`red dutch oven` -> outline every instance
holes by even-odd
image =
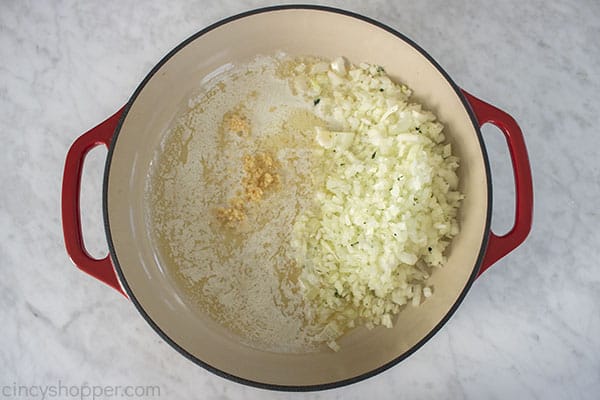
[[[531,228],[533,201],[531,172],[522,131],[510,115],[462,90],[424,50],[400,33],[374,20],[342,10],[315,6],[281,6],[255,10],[220,21],[187,39],[161,60],[141,83],[125,106],[108,119],[78,138],[68,152],[64,172],[62,194],[62,220],[67,251],[77,267],[128,297],[153,329],[169,344],[192,361],[221,376],[249,385],[280,390],[318,390],[349,384],[377,374],[409,356],[437,332],[455,311],[478,276],[525,240]],[[160,263],[157,251],[148,233],[144,211],[144,189],[151,161],[167,129],[195,88],[193,84],[224,64],[245,62],[260,54],[272,54],[282,50],[291,55],[310,55],[331,58],[342,55],[354,62],[366,61],[385,66],[388,73],[413,89],[415,97],[433,111],[444,124],[449,142],[462,161],[459,169],[460,189],[465,195],[458,218],[461,228],[448,250],[448,263],[431,276],[429,283],[435,287],[435,295],[418,307],[408,307],[398,315],[394,328],[357,329],[347,335],[339,352],[327,350],[298,354],[268,352],[247,346],[224,332],[224,328],[180,299],[173,281]],[[81,230],[79,199],[82,167],[87,151],[100,144],[108,147],[103,189],[103,212],[110,254],[101,259],[94,259],[85,251]],[[487,122],[495,125],[504,133],[511,157],[516,187],[516,212],[514,226],[506,235],[498,236],[490,231],[492,189],[489,165],[480,127]]]

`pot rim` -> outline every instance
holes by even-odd
[[[326,390],[349,385],[365,380],[389,369],[413,354],[435,335],[451,318],[461,304],[479,272],[487,248],[491,223],[492,207],[492,190],[489,160],[478,121],[470,105],[459,87],[439,64],[426,51],[405,35],[386,25],[369,17],[339,8],[318,5],[296,4],[263,7],[251,10],[228,17],[212,24],[187,38],[168,53],[153,67],[136,89],[125,106],[109,146],[104,172],[102,202],[103,217],[110,258],[119,278],[120,283],[140,314],[161,338],[190,361],[221,377],[237,383],[268,390],[295,392],[304,392]],[[308,385],[283,385],[254,381],[240,377],[214,367],[196,357],[180,346],[165,333],[149,316],[128,285],[116,255],[115,247],[112,238],[108,213],[108,193],[109,173],[114,149],[123,123],[132,105],[142,90],[166,62],[189,43],[215,29],[226,24],[252,15],[291,9],[322,11],[344,15],[373,25],[390,33],[409,44],[431,63],[447,81],[458,96],[467,112],[475,130],[481,149],[487,178],[487,202],[488,206],[484,231],[485,232],[477,259],[469,279],[454,303],[437,325],[433,327],[429,333],[409,349],[391,361],[365,373],[346,379],[322,384]]]

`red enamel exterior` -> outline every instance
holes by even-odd
[[[515,220],[512,229],[503,236],[498,236],[490,230],[488,243],[485,256],[479,271],[479,276],[497,261],[519,246],[526,238],[531,230],[533,215],[533,191],[531,170],[523,134],[517,123],[509,114],[475,97],[463,90],[463,93],[468,101],[475,115],[480,126],[490,123],[499,128],[505,136],[509,149],[512,164],[515,183]]]
[[[124,108],[122,108],[106,120],[81,136],[73,143],[67,155],[64,170],[62,190],[62,219],[64,238],[67,252],[74,263],[78,268],[115,289],[127,297],[120,284],[109,255],[101,259],[95,259],[89,255],[85,248],[82,233],[80,211],[80,201],[81,179],[84,159],[89,151],[95,147],[101,145],[108,147],[110,143]]]

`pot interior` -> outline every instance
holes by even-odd
[[[410,43],[381,27],[350,15],[323,9],[284,8],[244,16],[222,24],[188,41],[162,63],[139,88],[122,123],[110,155],[105,192],[105,208],[113,257],[130,295],[142,313],[161,334],[190,357],[232,377],[260,384],[283,386],[309,386],[330,384],[364,376],[393,362],[415,349],[446,320],[472,280],[485,236],[488,216],[488,177],[479,134],[455,89],[433,63]],[[147,229],[144,202],[144,192],[150,165],[167,129],[205,77],[227,63],[239,64],[252,59],[257,55],[272,55],[281,50],[291,55],[311,55],[332,58],[342,55],[354,63],[367,62],[382,65],[393,78],[406,84],[414,90],[414,99],[433,111],[444,124],[446,135],[461,163],[459,170],[460,189],[465,195],[459,216],[461,231],[448,248],[448,265],[435,271],[429,282],[434,286],[434,295],[417,308],[408,307],[398,315],[394,328],[356,329],[341,340],[341,350],[299,354],[287,354],[262,351],[243,345],[220,326],[186,302],[163,265]]]

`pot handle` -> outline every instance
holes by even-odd
[[[500,129],[506,138],[511,158],[515,183],[515,220],[512,229],[503,236],[498,236],[490,230],[488,243],[485,255],[478,273],[478,277],[497,261],[519,246],[526,238],[531,230],[533,213],[533,192],[531,170],[524,138],[521,130],[517,123],[510,115],[462,90],[475,115],[480,126],[486,123],[491,123]]]
[[[79,137],[71,146],[67,154],[64,169],[62,191],[62,221],[64,238],[67,252],[74,263],[78,268],[115,289],[127,297],[120,284],[109,255],[101,259],[92,258],[85,248],[82,233],[80,211],[80,195],[83,161],[90,150],[99,145],[109,146],[112,137],[123,111],[124,107],[97,126]]]

